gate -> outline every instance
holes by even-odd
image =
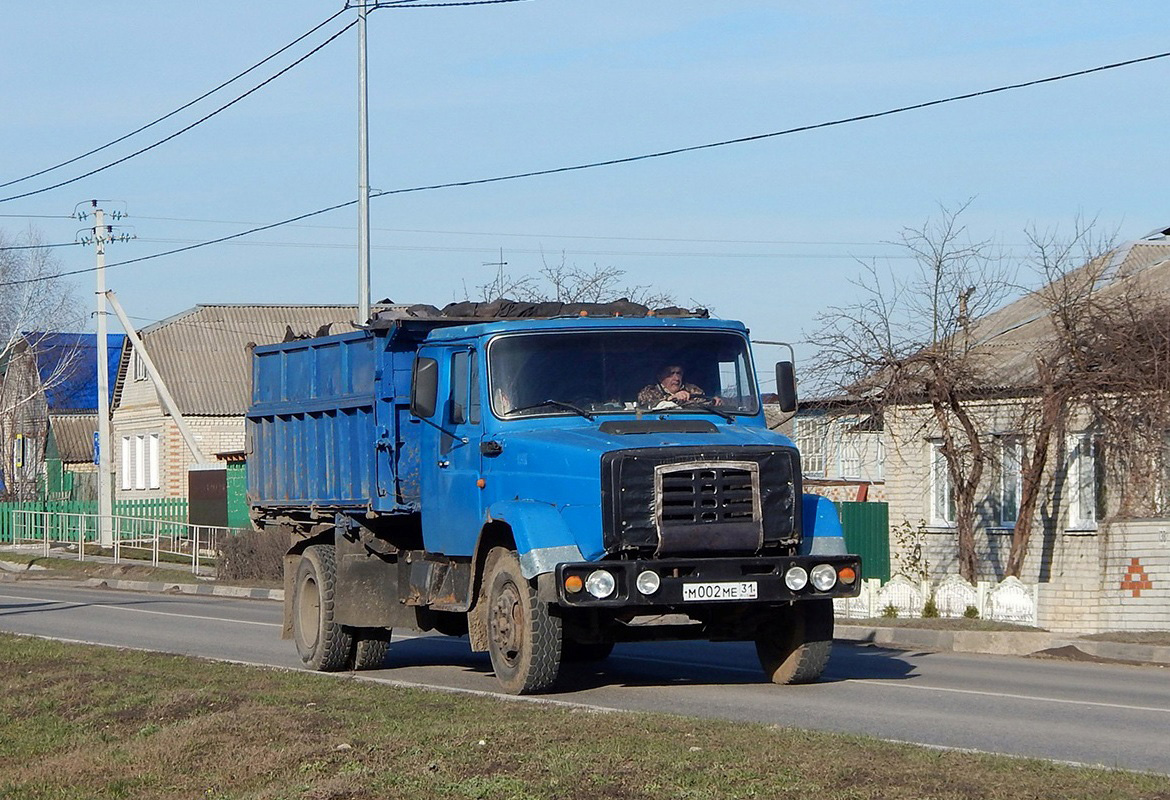
[[[837,504],[840,513],[847,551],[861,556],[863,578],[879,578],[884,582],[890,579],[890,561],[888,504],[876,502],[842,502]]]

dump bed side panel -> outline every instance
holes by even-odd
[[[248,495],[250,505],[271,508],[375,508],[378,498],[377,452],[380,442],[394,442],[393,431],[380,436],[376,416],[378,389],[387,336],[362,331],[255,348],[253,359],[253,401],[247,416],[249,450]]]

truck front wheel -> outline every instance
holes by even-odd
[[[349,667],[354,645],[353,634],[334,621],[334,598],[336,567],[335,549],[333,545],[313,545],[306,549],[298,564],[293,587],[293,636],[299,655],[306,666],[317,671],[340,671]]]
[[[825,599],[800,602],[785,609],[760,627],[756,640],[756,649],[763,671],[773,683],[784,685],[810,683],[819,679],[827,663],[831,649],[834,623],[832,600]]]
[[[486,617],[489,653],[496,676],[505,691],[511,694],[526,694],[544,691],[551,687],[557,679],[561,660],[562,630],[561,619],[550,614],[549,605],[538,597],[534,587],[522,576],[516,552],[496,547],[489,555],[486,565]]]

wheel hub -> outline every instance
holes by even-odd
[[[507,583],[501,589],[491,609],[489,627],[491,637],[497,648],[507,661],[513,662],[519,655],[522,625],[522,611],[519,593],[514,583]]]

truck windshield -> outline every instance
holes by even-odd
[[[498,417],[510,418],[534,416],[627,413],[637,410],[658,412],[714,412],[720,414],[756,414],[759,407],[746,339],[731,332],[691,331],[612,331],[508,334],[493,340],[487,351],[491,408]]]

